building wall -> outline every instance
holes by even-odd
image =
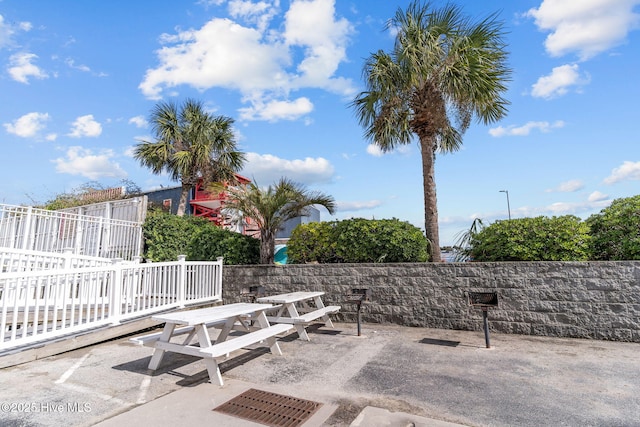
[[[313,222],[320,222],[320,213],[318,209],[312,207],[308,207],[307,210],[308,210],[307,215],[296,217],[291,219],[287,221],[283,224],[283,228],[276,233],[276,239],[285,239],[290,238],[292,232],[294,228],[301,224],[307,224]]]
[[[468,306],[466,291],[494,291],[498,293],[499,306],[489,310],[490,329],[499,332],[517,334],[614,340],[640,342],[640,261],[622,261],[618,262],[515,262],[493,263],[418,263],[396,264],[322,264],[271,266],[226,266],[223,270],[223,298],[226,303],[241,301],[240,289],[255,285],[263,285],[267,294],[304,290],[326,291],[325,304],[342,305],[338,320],[356,321],[356,305],[344,303],[352,288],[371,288],[372,302],[363,306],[362,318],[365,323],[393,323],[407,326],[470,330],[482,330],[482,311],[478,308]]]
[[[178,206],[180,201],[181,187],[174,187],[172,188],[164,188],[144,193],[147,197],[150,206],[161,208],[173,214],[177,214]],[[185,215],[191,215],[191,206],[189,202],[191,199],[191,194],[190,192],[187,202]]]

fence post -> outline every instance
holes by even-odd
[[[22,243],[22,248],[20,248],[24,250],[31,249],[36,249],[29,246],[31,241],[31,235],[30,237],[32,227],[33,215],[33,208],[34,207],[30,206],[27,208],[27,212],[25,224],[23,231],[24,239]]]
[[[63,263],[62,268],[65,269],[73,268],[74,267],[71,262],[71,259],[73,254],[73,250],[69,248],[68,248],[64,250],[63,255]]]
[[[178,280],[178,301],[181,307],[185,307],[186,297],[186,255],[179,255],[178,258],[179,273]]]
[[[112,281],[110,288],[111,295],[110,302],[109,311],[112,324],[118,324],[122,315],[122,306],[123,268],[123,259],[112,259],[113,272]]]
[[[215,294],[214,296],[220,297],[221,300],[222,298],[222,281],[223,273],[222,275],[223,262],[223,258],[225,257],[217,257],[217,261],[219,264],[216,269],[215,286],[214,292]]]

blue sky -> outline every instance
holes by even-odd
[[[147,118],[157,101],[201,100],[212,113],[234,118],[238,143],[249,159],[242,174],[266,186],[284,175],[335,197],[339,209],[333,217],[323,210],[322,220],[351,218],[399,218],[424,228],[421,164],[417,143],[383,155],[366,141],[349,103],[362,88],[362,68],[365,58],[378,49],[391,50],[394,36],[384,29],[385,22],[410,1],[362,0],[261,0],[142,1],[0,0],[0,143],[3,147],[0,174],[0,202],[10,204],[42,203],[92,180],[111,187],[129,179],[144,190],[176,185],[165,176],[153,175],[130,156],[137,141],[151,138]],[[640,0],[498,0],[487,2],[455,0],[474,19],[497,11],[505,26],[513,76],[506,97],[511,101],[508,117],[489,126],[474,123],[465,135],[462,151],[437,157],[436,168],[441,244],[449,244],[478,217],[488,223],[507,218],[507,189],[512,217],[573,214],[585,218],[609,205],[613,199],[640,194],[640,152],[637,125],[640,118]]]

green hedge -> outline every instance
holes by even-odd
[[[590,228],[590,233],[592,237],[590,247],[592,260],[640,260],[640,195],[613,200],[611,205],[600,212],[588,218],[586,222]]]
[[[197,231],[192,240],[187,254],[189,260],[214,260],[219,256],[224,256],[224,263],[232,265],[258,264],[260,259],[260,243],[258,239],[254,238],[230,231],[214,226],[208,226]]]
[[[383,220],[350,219],[346,220],[304,224],[295,228],[287,245],[288,263],[307,263],[311,262],[328,263],[423,262],[427,260],[427,240],[421,230],[407,222],[402,222],[397,219]]]
[[[578,261],[589,260],[589,227],[576,216],[569,215],[557,217],[540,217],[497,221],[471,236],[471,248],[470,253],[472,261]]]
[[[152,262],[172,261],[176,260],[178,256],[184,254],[190,260],[214,260],[218,257],[223,256],[225,265],[257,264],[259,260],[259,240],[217,227],[205,219],[189,216],[180,217],[162,212],[150,210],[147,215],[143,228],[143,233],[145,242],[144,257]]]

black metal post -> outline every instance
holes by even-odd
[[[361,336],[361,309],[362,301],[359,301],[357,304],[357,336]]]
[[[482,307],[483,315],[483,320],[484,330],[485,336],[486,348],[490,348],[490,339],[489,335],[488,318],[488,308],[486,307]]]

